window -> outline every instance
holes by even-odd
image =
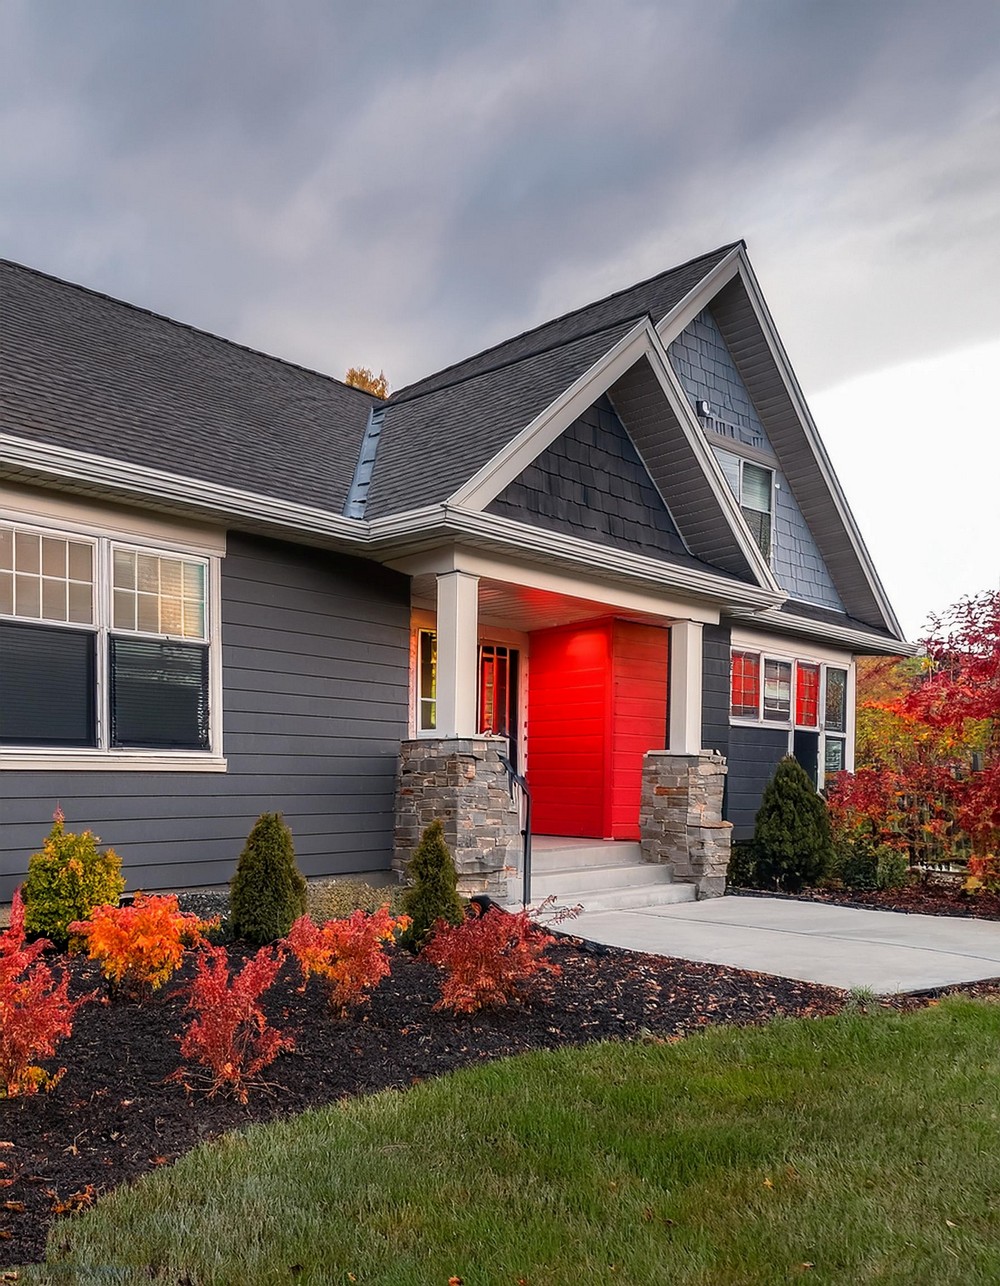
[[[819,711],[820,669],[819,664],[799,662],[796,665],[796,725],[813,728],[818,727]]]
[[[715,453],[729,486],[741,508],[743,516],[765,560],[770,561],[772,549],[773,515],[773,498],[775,487],[774,471],[770,468],[756,464],[732,452],[717,449]]]
[[[764,659],[763,718],[769,721],[785,722],[789,720],[791,711],[791,688],[792,668],[790,662]]]
[[[770,560],[772,544],[772,522],[773,470],[743,460],[741,467],[741,481],[740,502],[742,513],[765,560]]]
[[[428,630],[420,630],[418,637],[418,662],[417,677],[418,699],[418,717],[417,722],[419,731],[434,731],[437,725],[436,705],[437,653],[436,632]]]
[[[788,730],[789,751],[802,761],[807,758],[812,766],[810,770],[821,786],[834,774],[848,767],[847,723],[848,717],[848,669],[815,661],[784,659],[754,650],[736,648],[731,653],[731,715],[733,719],[774,725]]]
[[[758,654],[746,652],[733,652],[732,657],[731,714],[735,717],[758,718],[760,703],[760,658]]]
[[[0,526],[0,747],[103,750],[210,752],[211,641],[209,635],[211,561],[206,557],[152,550],[102,537],[84,537],[4,524]]]

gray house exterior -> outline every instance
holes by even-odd
[[[741,242],[735,243],[555,320],[401,390],[385,403],[337,381],[12,263],[0,267],[0,898],[9,898],[60,805],[72,829],[91,828],[120,852],[131,888],[224,884],[256,815],[282,810],[306,875],[383,872],[400,859],[427,816],[444,814],[468,885],[496,888],[519,830],[501,755],[527,773],[543,833],[646,844],[650,834],[648,755],[674,756],[693,783],[700,767],[724,764],[720,837],[748,835],[763,788],[783,754],[797,754],[819,786],[853,762],[853,668],[856,655],[908,651],[785,357]]]

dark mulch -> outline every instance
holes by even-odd
[[[56,1217],[89,1205],[101,1193],[170,1162],[190,1148],[229,1129],[292,1114],[348,1096],[412,1084],[486,1059],[610,1038],[632,1039],[646,1031],[663,1038],[681,1036],[713,1023],[758,1024],[776,1015],[817,1016],[838,1012],[845,998],[838,990],[759,974],[611,949],[596,954],[572,938],[562,938],[549,952],[563,969],[560,978],[545,979],[521,1006],[502,1011],[458,1018],[432,1008],[438,996],[435,969],[397,951],[392,972],[355,1020],[333,1019],[318,981],[301,994],[294,964],[287,964],[266,1001],[272,1022],[295,1033],[298,1049],[279,1058],[266,1073],[274,1089],[252,1095],[246,1107],[221,1096],[211,1101],[163,1079],[179,1065],[177,1038],[183,1019],[183,1002],[173,984],[147,1002],[90,1003],[80,1010],[72,1037],[59,1048],[58,1063],[69,1070],[52,1093],[0,1102],[0,1267],[41,1259],[48,1227]],[[76,957],[70,963],[76,993],[103,986],[95,966]]]
[[[943,884],[917,883],[903,888],[879,890],[843,889],[835,890],[817,889],[807,890],[796,896],[801,900],[816,901],[839,905],[908,913],[1000,920],[1000,894],[982,892],[975,895],[964,894],[959,887],[951,888]]]

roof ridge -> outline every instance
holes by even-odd
[[[508,337],[475,353],[470,354],[405,386],[395,396],[401,398],[407,391],[459,367],[524,338],[547,327],[563,321],[649,284],[659,279],[676,273],[704,259],[708,259],[741,246],[746,246],[742,239],[695,256],[687,260],[613,292],[548,319],[513,336]],[[461,381],[449,381],[444,387]]]
[[[557,350],[610,331],[617,331],[634,325],[644,318],[652,320],[649,310],[640,310],[636,314],[525,352],[489,366],[479,368],[468,374],[437,385],[425,391],[417,391],[409,396],[403,396],[405,389],[388,400],[386,406],[406,405],[432,394],[456,387],[477,378],[501,371],[519,363]]]
[[[382,402],[375,395],[328,374],[239,342],[206,329],[177,319],[84,285],[61,278],[29,265],[5,258],[0,258],[0,266],[14,269],[147,316],[193,334],[203,336],[254,356],[278,363],[285,367],[305,373],[336,384],[375,402]]]

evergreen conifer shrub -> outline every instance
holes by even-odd
[[[452,857],[445,842],[442,823],[437,819],[426,827],[407,867],[408,886],[404,891],[401,906],[402,913],[410,918],[411,922],[400,941],[412,951],[419,951],[425,944],[435,923],[441,918],[451,925],[460,925],[465,915],[463,903],[457,891],[457,874]]]
[[[756,817],[753,847],[756,870],[762,886],[770,886],[789,892],[799,892],[805,885],[813,886],[828,873],[833,859],[833,847],[826,803],[816,791],[807,773],[793,757],[787,756],[779,764],[773,778],[765,790]]]
[[[240,856],[231,885],[231,925],[234,934],[254,945],[270,943],[286,936],[293,922],[304,913],[306,902],[306,881],[296,866],[292,836],[280,813],[264,813],[256,820]]]

